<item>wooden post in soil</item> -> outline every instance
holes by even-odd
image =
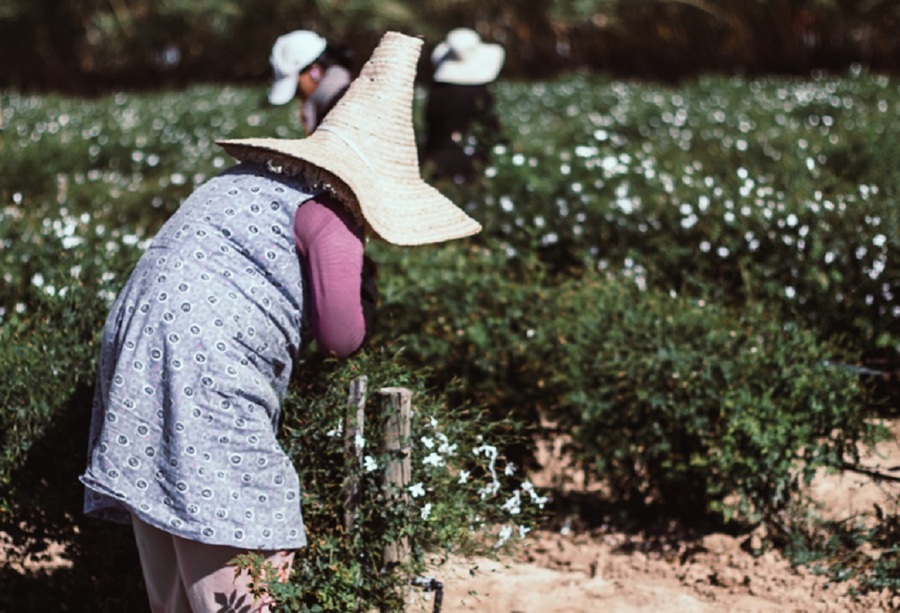
[[[367,389],[367,377],[363,375],[354,379],[349,386],[348,405],[344,421],[344,448],[348,471],[343,494],[344,516],[344,526],[348,533],[355,530],[358,517],[359,497],[359,476],[362,465],[363,455],[363,449],[356,445],[357,437],[363,438],[365,429],[365,409]]]
[[[408,501],[408,488],[411,477],[410,439],[411,435],[411,404],[412,392],[407,388],[389,387],[378,390],[382,397],[382,418],[384,422],[384,448],[390,458],[386,471],[386,481],[398,494],[400,502],[405,505]],[[407,536],[386,546],[384,553],[384,563],[387,568],[406,562],[409,553]]]
[[[344,417],[344,452],[346,475],[342,498],[344,513],[344,527],[348,534],[358,529],[358,523],[360,499],[359,490],[359,481],[363,460],[363,448],[357,445],[357,438],[364,438],[365,414],[365,408],[367,396],[367,378],[364,374],[352,380],[349,387],[347,408]],[[352,613],[361,613],[361,601],[357,593],[356,605]]]

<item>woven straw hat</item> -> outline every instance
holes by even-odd
[[[412,120],[414,76],[423,41],[395,32],[387,32],[348,90],[313,133],[305,139],[279,139],[265,138],[216,141],[237,160],[268,164],[270,168],[320,181],[347,204],[358,209],[371,229],[386,241],[399,245],[415,245],[439,242],[473,235],[481,230],[481,226],[442,194],[421,179]]]

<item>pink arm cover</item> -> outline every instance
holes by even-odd
[[[322,351],[341,357],[349,356],[362,345],[366,335],[366,328],[361,297],[363,258],[362,229],[338,200],[321,193],[299,207],[294,218],[293,230],[296,243],[309,285],[309,292],[312,333]]]

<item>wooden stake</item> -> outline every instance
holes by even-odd
[[[386,471],[386,482],[393,487],[401,503],[405,505],[408,501],[408,488],[411,478],[410,440],[411,436],[411,404],[412,392],[405,388],[390,387],[380,389],[379,393],[382,397],[382,414],[384,421],[384,448],[390,458]],[[405,536],[385,547],[384,560],[386,567],[406,563],[409,551],[408,540]]]
[[[354,379],[350,384],[347,409],[344,422],[344,447],[347,469],[347,478],[345,483],[343,495],[344,513],[344,525],[348,533],[356,528],[359,509],[359,476],[363,460],[363,449],[356,446],[356,438],[364,436],[365,427],[365,409],[367,389],[367,377],[363,375]]]

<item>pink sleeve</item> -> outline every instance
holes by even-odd
[[[367,334],[361,295],[363,260],[363,233],[357,222],[337,199],[321,193],[300,206],[294,218],[293,232],[308,283],[312,332],[321,350],[339,357],[345,357],[356,351],[362,344]]]

